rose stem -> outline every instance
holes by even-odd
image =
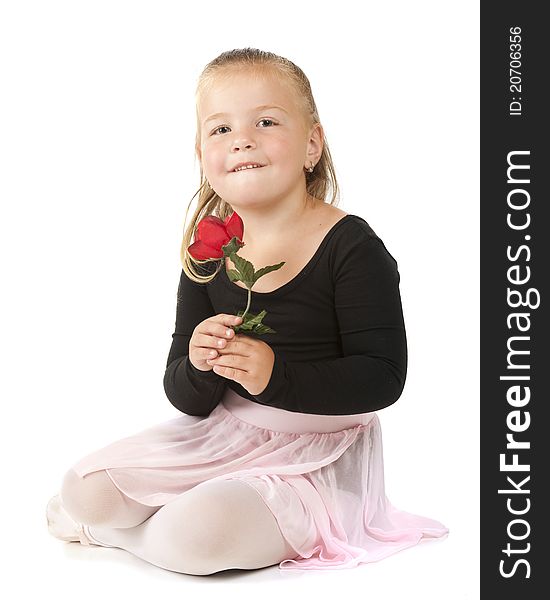
[[[242,318],[242,322],[244,323],[246,314],[250,306],[251,300],[251,289],[248,289],[248,300],[247,305],[243,314],[241,318]]]

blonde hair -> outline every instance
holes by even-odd
[[[304,121],[308,128],[320,122],[319,116],[308,78],[300,68],[288,59],[273,53],[252,48],[227,50],[207,64],[199,77],[195,95],[197,102],[197,118],[195,148],[200,150],[201,140],[201,131],[198,110],[198,100],[218,77],[223,77],[237,70],[250,72],[251,76],[260,77],[276,73],[281,76],[281,80],[292,87],[303,109]],[[200,185],[187,207],[185,221],[194,198],[198,195],[197,207],[189,224],[185,229],[180,251],[180,259],[185,274],[195,283],[206,283],[212,280],[224,265],[224,260],[220,261],[216,270],[203,277],[199,266],[213,261],[198,261],[189,254],[188,248],[193,241],[197,225],[206,216],[213,215],[223,220],[233,212],[232,207],[221,198],[210,186],[204,175],[201,164],[200,171]],[[326,137],[324,137],[321,157],[312,172],[304,172],[307,194],[314,198],[332,205],[337,205],[339,197],[339,188]],[[331,190],[331,199],[327,202]]]

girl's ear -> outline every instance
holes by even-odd
[[[307,150],[307,159],[315,164],[318,162],[321,156],[323,148],[324,132],[321,123],[316,123],[312,128],[310,132],[308,141]]]
[[[199,146],[196,146],[195,148],[197,157],[200,162],[202,162],[202,157],[201,150]]]

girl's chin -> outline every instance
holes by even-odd
[[[233,207],[233,209],[238,211],[239,208],[257,206],[271,202],[272,196],[267,197],[265,194],[265,189],[255,195],[252,190],[248,189],[240,193],[235,194],[235,192],[222,196],[223,200]]]

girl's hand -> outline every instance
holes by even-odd
[[[274,353],[268,344],[260,340],[244,334],[236,334],[234,339],[228,342],[224,348],[219,350],[219,357],[207,360],[207,364],[212,365],[215,372],[222,376],[235,381],[241,385],[252,395],[257,395],[264,391],[270,379],[275,359]]]
[[[207,359],[218,356],[218,351],[234,338],[235,334],[232,326],[242,323],[242,318],[232,315],[222,313],[208,318],[198,324],[195,328],[189,343],[189,359],[193,365],[199,370],[204,371],[208,371],[212,370],[212,366],[207,363]]]

